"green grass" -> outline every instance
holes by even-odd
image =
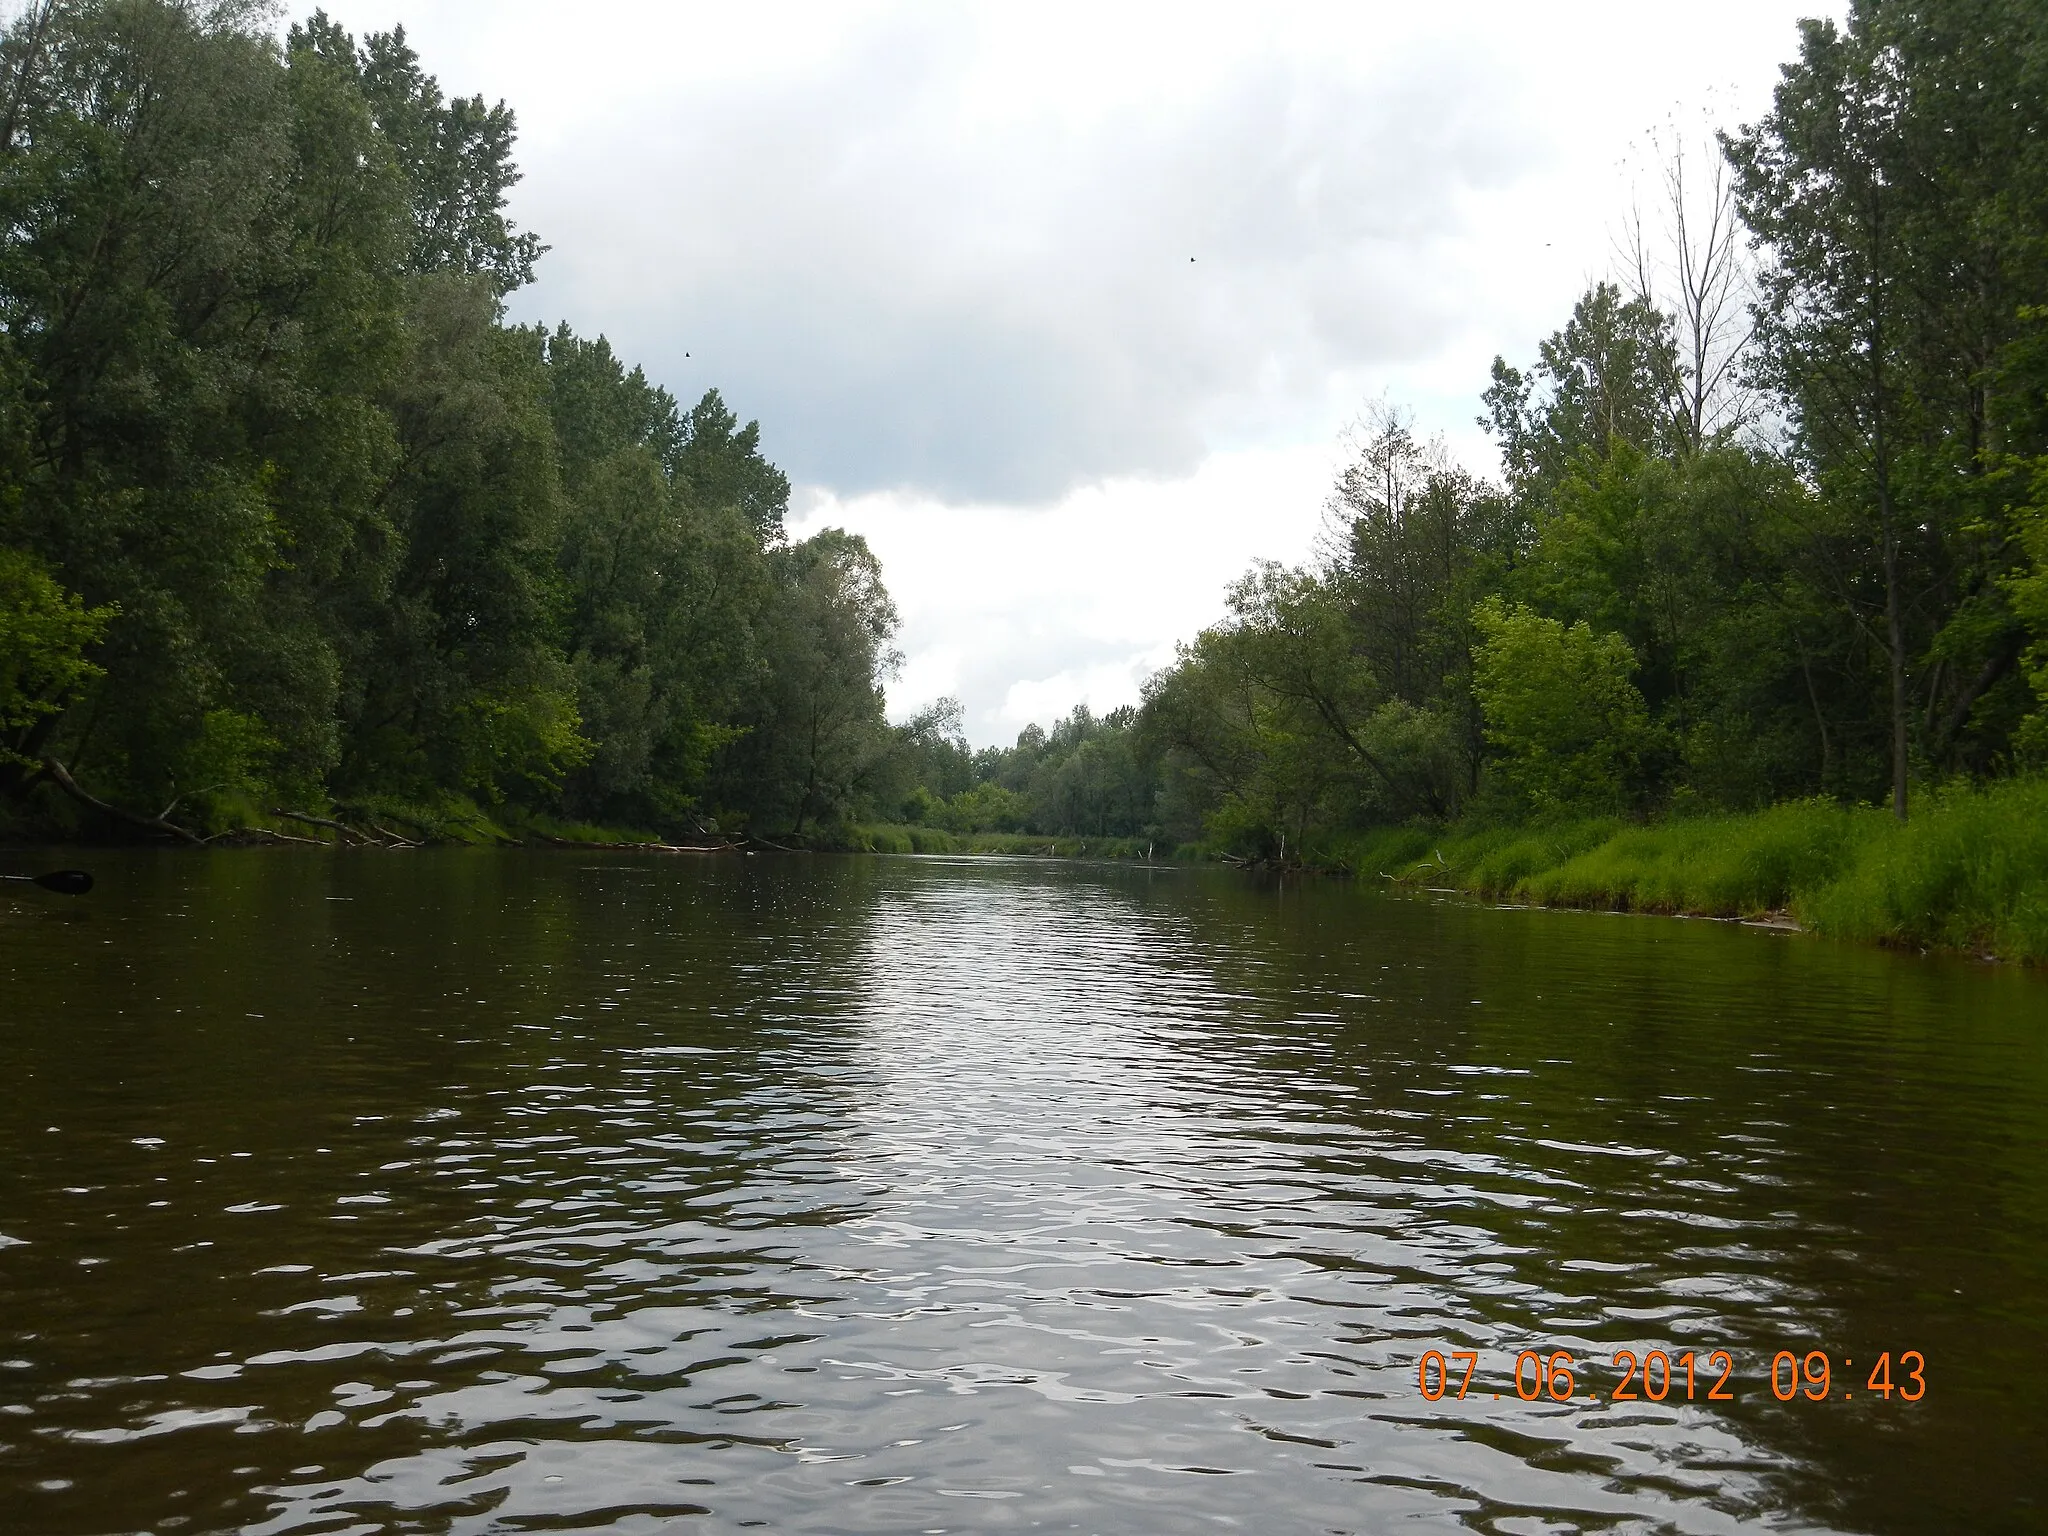
[[[1596,819],[1523,828],[1394,828],[1332,844],[1325,857],[1357,874],[1546,904],[1733,917],[1788,912],[1803,926],[1828,936],[1900,946],[1948,948],[2048,964],[2048,780],[2030,779],[1924,795],[1905,825],[1883,810],[1817,801],[1787,803],[1753,814],[1691,817],[1643,826]]]

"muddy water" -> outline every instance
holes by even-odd
[[[1489,909],[1187,872],[959,861],[249,853],[103,856],[93,897],[0,902],[0,1526],[26,1532],[718,1531],[1485,1532],[2048,1530],[2048,978],[1700,924]],[[1618,1353],[1674,1361],[1660,1403]],[[1771,1388],[1777,1353],[1827,1378]]]

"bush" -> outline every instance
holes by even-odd
[[[84,653],[98,644],[116,611],[112,606],[87,609],[80,598],[59,586],[42,563],[24,552],[0,547],[0,751],[18,757],[8,744],[20,745],[39,721],[62,710],[82,688],[103,673]]]
[[[1789,803],[1747,815],[1700,817],[1638,827],[1603,818],[1516,828],[1450,829],[1437,836],[1410,827],[1366,835],[1351,846],[1353,869],[1394,868],[1394,854],[1426,847],[1402,872],[1408,883],[1445,885],[1546,903],[1735,917],[1788,909],[1804,925],[1824,935],[1891,944],[1966,949],[2023,961],[2048,962],[2048,781],[2028,778],[1981,788],[1958,787],[1929,797],[1913,820],[1901,825],[1887,811],[1817,800]]]
[[[1913,820],[1903,825],[1876,812],[1855,866],[1840,879],[1795,899],[1794,912],[1817,930],[1849,938],[1986,951],[2016,959],[2048,961],[2048,780],[2021,780],[1979,789],[1958,788],[1935,796]]]
[[[1477,607],[1473,618],[1484,638],[1474,655],[1474,686],[1484,713],[1487,739],[1499,750],[1494,772],[1507,800],[1519,811],[1540,815],[1615,809],[1621,805],[1652,735],[1644,698],[1631,680],[1636,660],[1625,638],[1614,634],[1596,635],[1584,621],[1569,626],[1493,598]]]

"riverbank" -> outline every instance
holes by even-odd
[[[1319,850],[1321,862],[1357,875],[1539,904],[1734,918],[1787,914],[1802,927],[1827,936],[1899,947],[1948,949],[2031,963],[2048,963],[2048,780],[2025,780],[1927,795],[1903,826],[1884,810],[1816,801],[1790,803],[1747,815],[1701,816],[1639,826],[1614,819],[1590,819],[1530,827],[1397,827],[1336,841]]]
[[[1311,869],[1531,904],[1785,922],[1826,936],[1904,948],[1938,948],[2048,965],[2048,780],[2032,779],[1929,794],[1904,826],[1880,809],[1817,800],[1785,804],[1752,814],[1687,817],[1643,825],[1610,817],[1525,826],[1409,825],[1329,839],[1312,846],[1305,864]],[[648,831],[485,812],[465,800],[427,809],[387,801],[333,808],[324,816],[278,810],[208,841],[402,847],[436,844],[604,848],[703,853],[753,848],[794,851],[1190,862],[1223,856],[1202,846],[1168,848],[1140,838],[993,832],[958,833],[928,826],[881,824],[825,828],[793,841],[708,836],[693,845],[664,842]]]
[[[882,824],[850,828],[815,845],[822,851],[842,851],[899,854],[945,854],[1104,859],[1144,861],[1168,859],[1176,850],[1143,838],[1002,832],[959,833],[922,825]]]

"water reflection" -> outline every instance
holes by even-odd
[[[32,1530],[793,1530],[1381,1531],[1399,1524],[1501,1532],[2036,1529],[2048,1228],[2038,1124],[2048,1101],[2040,978],[1803,944],[1703,925],[1486,910],[1175,873],[917,861],[369,857],[146,859],[109,867],[88,921],[57,923],[33,903],[0,911],[1,1071],[21,1096],[0,1140],[0,1473]],[[1777,1349],[1923,1350],[1936,1388],[1920,1403],[1775,1401],[1761,1374]],[[1616,1349],[1728,1349],[1740,1364],[1735,1403],[1604,1403]],[[1521,1402],[1507,1372],[1523,1347],[1581,1362],[1576,1400]],[[1422,1399],[1415,1362],[1426,1349],[1482,1354],[1467,1398]]]

